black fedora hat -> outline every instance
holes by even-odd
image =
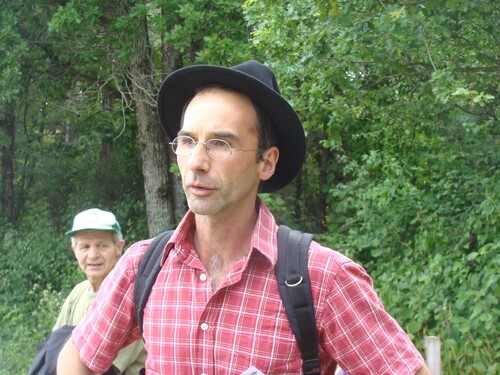
[[[298,173],[304,161],[306,147],[304,130],[301,122],[291,105],[282,97],[273,71],[267,66],[256,61],[252,60],[230,68],[211,65],[196,65],[183,68],[172,73],[165,79],[160,88],[158,96],[158,111],[161,125],[170,140],[174,139],[180,129],[182,113],[187,102],[194,96],[196,89],[209,84],[219,84],[247,95],[250,99],[258,104],[268,115],[276,131],[277,145],[280,152],[279,158],[274,175],[268,180],[262,182],[260,192],[272,192],[284,187],[293,180]]]

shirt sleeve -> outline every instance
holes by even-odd
[[[424,360],[407,335],[395,320],[385,310],[373,287],[372,280],[362,267],[349,260],[341,265],[333,276],[332,288],[328,293],[321,323],[327,349],[331,355],[346,373],[351,374],[414,374],[423,366]]]
[[[95,372],[104,372],[108,370],[121,349],[141,337],[140,331],[137,324],[133,299],[133,290],[138,261],[137,253],[143,248],[139,242],[128,249],[102,284],[96,299],[81,322],[77,325],[72,334],[72,340],[79,352],[82,362],[90,369]]]
[[[120,370],[120,373],[134,374],[138,374],[141,369],[145,367],[145,362],[146,352],[145,354],[143,339],[136,341],[122,349],[113,363],[114,366]]]

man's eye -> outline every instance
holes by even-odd
[[[195,143],[193,139],[189,137],[181,137],[179,140],[179,144],[183,145],[184,146],[193,146]]]
[[[218,139],[214,139],[209,141],[209,147],[219,149],[225,149],[230,147],[230,146],[226,141]]]

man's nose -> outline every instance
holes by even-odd
[[[98,256],[99,256],[100,253],[98,247],[96,246],[91,246],[88,253],[89,257],[94,258]]]
[[[188,156],[189,160],[189,167],[193,170],[198,170],[207,168],[207,163],[210,158],[207,151],[206,144],[201,142],[197,142],[194,147],[192,151],[191,155]]]

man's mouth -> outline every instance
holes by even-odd
[[[188,190],[193,194],[197,196],[205,196],[209,194],[213,191],[213,189],[207,186],[196,184],[190,184],[192,185],[188,185]]]

